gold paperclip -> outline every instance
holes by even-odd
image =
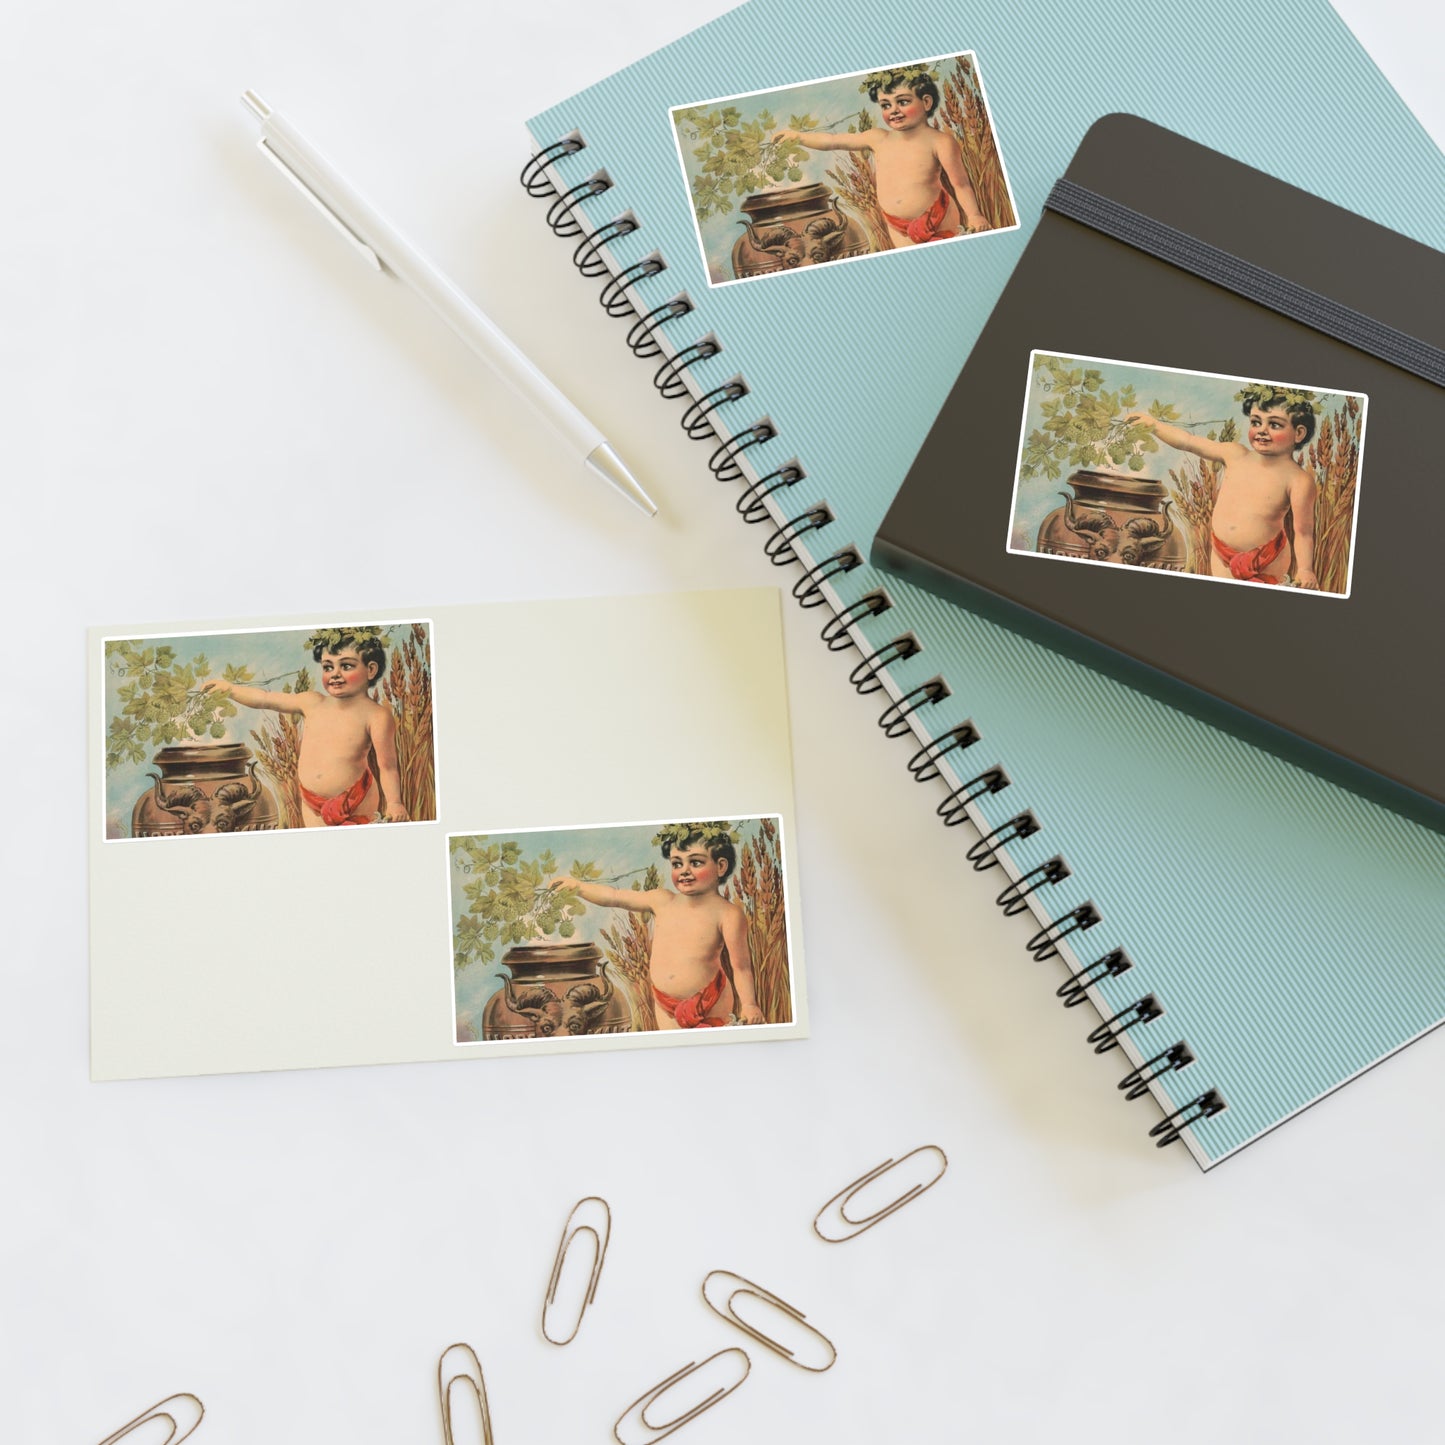
[[[177,1445],[193,1433],[204,1415],[204,1407],[197,1397],[188,1393],[181,1393],[163,1399],[101,1442],[101,1445],[115,1445],[143,1425],[156,1420],[165,1420],[171,1427],[171,1432],[164,1441],[151,1441],[147,1445]]]
[[[947,1157],[939,1146],[927,1145],[915,1149],[898,1160],[889,1159],[844,1188],[820,1209],[813,1222],[813,1229],[820,1239],[830,1243],[846,1242],[870,1228],[936,1184],[948,1167]],[[916,1156],[925,1153],[935,1154],[941,1162],[935,1175],[925,1183],[916,1183],[892,1202],[862,1219],[853,1219],[846,1214],[846,1206],[853,1196],[887,1172],[900,1166]],[[819,1227],[820,1222],[831,1209],[841,1224],[848,1227],[848,1232],[840,1234],[827,1234]]]
[[[588,1196],[578,1201],[569,1215],[558,1249],[542,1310],[542,1334],[549,1342],[559,1346],[567,1345],[576,1337],[586,1310],[594,1301],[601,1271],[610,1236],[611,1218],[610,1208],[605,1200],[596,1196]],[[594,1256],[588,1288],[571,1331],[565,1338],[555,1338],[548,1330],[548,1312],[554,1304],[564,1264],[573,1239],[584,1232],[592,1236]],[[584,1221],[573,1225],[580,1211],[584,1213]],[[596,1223],[585,1222],[589,1215]]]
[[[815,1372],[824,1372],[836,1361],[836,1350],[831,1341],[813,1326],[803,1323],[806,1317],[803,1313],[766,1289],[730,1271],[714,1270],[706,1276],[702,1285],[703,1300],[720,1316],[766,1347],[803,1369]],[[794,1351],[761,1331],[741,1317],[733,1307],[733,1300],[740,1296],[748,1296],[773,1307],[790,1318],[821,1343],[827,1352],[826,1364],[810,1365],[798,1359]],[[709,1293],[709,1284],[715,1280],[735,1283],[720,1305]]]
[[[494,1445],[485,1385],[480,1364],[475,1353],[467,1343],[458,1343],[448,1346],[440,1357],[438,1367],[438,1386],[444,1433],[444,1445],[455,1445],[451,1396],[451,1386],[464,1383],[469,1387],[480,1423],[483,1445]],[[471,1438],[470,1431],[463,1438]]]
[[[704,1412],[738,1388],[750,1374],[751,1362],[745,1351],[735,1346],[714,1353],[703,1361],[690,1363],[647,1392],[629,1407],[614,1425],[614,1437],[620,1445],[652,1445]],[[741,1373],[732,1384],[717,1389],[689,1409],[662,1425],[656,1425],[647,1419],[647,1409],[681,1380],[706,1368],[711,1362],[732,1356],[741,1361]],[[634,1422],[650,1433],[629,1438],[622,1434],[623,1426]]]

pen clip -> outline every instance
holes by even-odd
[[[337,215],[334,210],[263,137],[258,142],[258,148],[296,187],[340,233],[370,267],[379,271],[384,270],[383,264],[374,249],[369,245]]]

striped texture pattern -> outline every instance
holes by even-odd
[[[799,456],[809,475],[784,495],[788,516],[826,500],[839,520],[807,537],[810,561],[850,542],[865,550],[1071,153],[1093,119],[1115,109],[1142,115],[1435,247],[1445,245],[1445,161],[1324,0],[1294,0],[1289,7],[1295,67],[1261,76],[1247,41],[1259,9],[1234,0],[1162,12],[1141,0],[1025,8],[993,0],[966,7],[930,0],[892,7],[841,0],[820,20],[778,0],[755,0],[536,118],[529,127],[539,145],[579,128],[588,146],[553,169],[564,189],[605,165],[615,189],[583,204],[593,226],[632,208],[643,227],[607,248],[614,269],[661,250],[669,268],[634,291],[644,311],[685,289],[698,309],[667,329],[675,347],[715,330],[724,352],[685,373],[701,392],[742,371],[752,394],[720,413],[721,429],[738,433],[768,413],[779,435],[746,453],[754,476]],[[1445,964],[1439,942],[1445,839],[866,566],[837,579],[843,604],[883,584],[898,605],[862,628],[873,648],[911,627],[924,651],[890,669],[895,694],[942,672],[953,696],[915,717],[933,736],[970,717],[984,736],[958,763],[961,778],[1002,760],[1014,783],[978,806],[987,828],[1030,806],[1044,828],[1009,851],[1015,876],[1061,851],[1074,873],[1032,898],[1045,921],[1090,898],[1104,918],[1064,954],[1069,971],[1122,944],[1136,967],[1093,991],[1107,1014],[1152,990],[1167,1012],[1130,1035],[1130,1057],[1147,1058],[1185,1037],[1198,1061],[1153,1089],[1166,1113],[1214,1086],[1229,1107],[1189,1131],[1188,1146],[1206,1168],[1445,1018]],[[669,107],[962,50],[974,50],[1022,224],[1020,230],[712,289],[707,284],[668,115]],[[958,837],[961,888],[1003,884],[1002,869],[974,881]],[[1043,997],[1060,977],[1041,964]]]

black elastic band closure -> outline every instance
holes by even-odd
[[[1058,179],[1045,202],[1045,207],[1399,368],[1441,386],[1445,386],[1445,351],[1328,297],[1064,178]]]
[[[659,274],[667,268],[660,254],[654,253],[632,264],[622,271],[612,276],[599,292],[598,301],[609,316],[618,319],[636,313],[636,306],[627,292],[630,287],[641,279]]]
[[[730,482],[737,481],[744,474],[736,459],[744,451],[751,447],[767,442],[776,436],[776,430],[769,419],[765,418],[751,426],[737,433],[719,445],[709,458],[709,469],[719,481]]]
[[[916,752],[906,766],[917,782],[930,781],[940,775],[938,763],[946,754],[954,750],[971,746],[979,740],[980,735],[971,721],[965,721],[937,737]]]
[[[1115,948],[1072,975],[1055,991],[1067,1009],[1087,1001],[1087,989],[1103,978],[1117,976],[1127,971],[1134,965],[1123,948]]]
[[[795,461],[784,464],[748,487],[738,499],[736,509],[745,522],[752,524],[766,520],[771,515],[763,499],[777,490],[795,485],[806,474]]]
[[[866,594],[842,610],[833,614],[820,630],[820,636],[830,651],[840,651],[856,645],[849,629],[852,625],[866,617],[877,616],[888,610],[892,604],[886,593],[880,589]]]
[[[891,703],[878,717],[878,725],[890,739],[901,736],[909,730],[908,716],[924,705],[935,703],[950,695],[950,690],[940,675],[920,684]]]
[[[573,135],[552,143],[531,157],[522,169],[519,179],[527,193],[535,198],[557,195],[557,187],[546,173],[546,168],[561,155],[575,153],[585,149],[585,143],[579,135]]]
[[[1026,909],[1028,896],[1042,887],[1055,884],[1070,876],[1071,871],[1061,855],[1056,855],[1009,884],[998,896],[995,901],[1006,916],[1011,917]]]
[[[823,583],[831,577],[848,572],[862,564],[862,557],[853,547],[846,546],[808,569],[797,579],[791,590],[799,605],[806,609],[826,603],[827,598],[822,589]]]
[[[1088,1042],[1094,1045],[1094,1051],[1100,1054],[1108,1052],[1117,1047],[1120,1036],[1135,1027],[1163,1016],[1164,1008],[1153,994],[1147,994],[1119,1011],[1099,1025],[1086,1036]]]
[[[955,787],[935,809],[946,827],[954,826],[968,819],[968,807],[979,798],[985,795],[999,792],[1010,785],[1011,781],[1003,767],[995,766],[981,772],[971,779]]]
[[[1224,1099],[1217,1090],[1211,1089],[1200,1095],[1150,1129],[1149,1136],[1156,1138],[1156,1147],[1163,1148],[1179,1139],[1183,1130],[1222,1111],[1226,1107]]]
[[[1147,1094],[1149,1084],[1167,1072],[1184,1068],[1195,1060],[1195,1056],[1183,1039],[1143,1063],[1124,1077],[1116,1087],[1125,1093],[1126,1099],[1134,1100]]]
[[[1096,925],[1100,920],[1100,915],[1091,902],[1085,902],[1041,929],[1027,942],[1026,947],[1039,962],[1054,957],[1058,951],[1057,944],[1071,933],[1084,931]]]
[[[687,387],[680,374],[694,364],[718,355],[722,348],[715,338],[710,335],[691,344],[663,362],[654,375],[653,384],[663,397],[674,399],[685,394]]]
[[[608,270],[606,262],[599,253],[600,248],[619,238],[636,232],[641,227],[632,215],[622,215],[607,223],[579,242],[573,253],[573,264],[582,275],[592,279],[603,274]]]

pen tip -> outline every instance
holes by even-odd
[[[606,480],[629,500],[650,516],[657,516],[658,508],[608,443],[602,442],[586,458],[586,464],[589,469]]]
[[[271,113],[271,108],[261,98],[257,93],[251,90],[246,90],[241,97],[243,102],[258,118],[265,120]]]

